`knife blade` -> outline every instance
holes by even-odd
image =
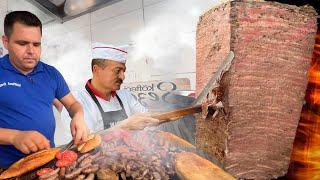
[[[212,90],[215,86],[219,85],[216,83],[220,82],[221,79],[223,75],[226,71],[228,71],[231,66],[235,56],[233,51],[230,51],[227,57],[225,58],[224,59],[213,74],[207,84],[200,93],[195,100],[191,105],[192,106],[194,106],[198,104],[201,104],[211,89]]]
[[[71,149],[73,147],[74,143],[74,141],[72,140],[63,148],[61,149],[63,149],[62,153],[66,151],[67,150]]]

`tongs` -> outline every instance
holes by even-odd
[[[62,153],[65,152],[65,151],[70,149],[74,147],[74,145],[75,145],[73,140],[72,140],[63,148],[62,149]]]

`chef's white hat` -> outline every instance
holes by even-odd
[[[125,49],[128,47],[126,46],[121,46],[117,47],[112,45],[108,45],[101,43],[94,43],[92,48],[93,59],[105,59],[119,62],[124,63],[126,63],[127,56],[127,52]]]

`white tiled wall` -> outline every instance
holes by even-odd
[[[112,18],[126,14],[130,12],[135,11],[139,9],[141,10],[142,9],[142,5],[141,0],[123,0],[111,5],[104,8],[98,10],[94,12],[92,12],[92,21],[94,24],[103,21],[108,21],[108,19],[112,19]]]
[[[111,44],[118,45],[126,44],[130,42],[131,40],[131,36],[136,32],[140,30],[143,26],[142,13],[141,9],[131,11],[125,14],[108,19],[104,21],[97,22],[92,25],[92,33],[93,41],[107,42]]]

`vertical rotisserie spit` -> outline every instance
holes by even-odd
[[[220,114],[208,121],[198,118],[196,132],[196,145],[217,157],[224,165],[227,171],[237,178],[256,179],[270,179],[285,175],[289,166],[290,157],[302,106],[304,102],[304,98],[307,82],[307,73],[310,66],[312,53],[317,25],[317,15],[314,9],[308,5],[300,7],[274,2],[240,0],[222,3],[205,13],[200,19],[197,30],[197,93],[199,93],[219,64],[222,58],[231,50],[235,52],[235,58],[230,69],[222,79],[221,86],[223,103],[227,114]]]

